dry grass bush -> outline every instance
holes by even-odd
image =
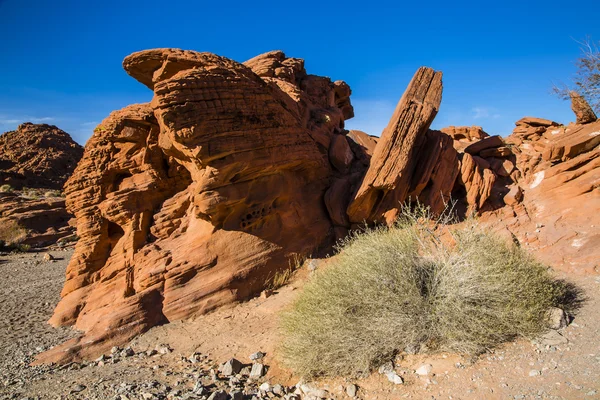
[[[444,224],[447,219],[430,222],[426,210],[408,212],[394,227],[369,229],[348,239],[340,246],[340,251],[325,270],[321,271],[308,283],[291,308],[282,315],[281,322],[283,335],[282,354],[284,363],[302,376],[351,376],[364,375],[407,348],[418,349],[422,352],[451,351],[470,354],[476,354],[520,336],[535,337],[546,330],[548,308],[556,306],[566,307],[567,285],[554,279],[547,268],[536,261],[523,250],[486,233],[473,222],[453,230]]]
[[[14,221],[8,220],[4,220],[0,225],[0,244],[9,248],[14,247],[18,247],[21,241],[26,238],[27,234],[26,230]]]

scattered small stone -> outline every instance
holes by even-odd
[[[270,289],[267,289],[262,291],[260,297],[264,299],[265,299],[273,295],[274,291]]]
[[[348,384],[345,389],[346,393],[348,396],[353,398],[356,397],[358,389],[357,385],[353,384]]]
[[[134,350],[130,347],[127,347],[120,352],[120,356],[123,357],[131,357],[135,355],[135,354]]]
[[[394,371],[386,373],[386,376],[389,381],[397,385],[399,384],[403,384],[403,379],[395,372]]]
[[[431,364],[425,364],[421,366],[414,372],[418,375],[423,376],[429,375],[433,368]]]
[[[587,391],[586,396],[594,396],[598,393],[597,392],[596,390],[592,390],[588,392]]]
[[[386,374],[392,372],[394,372],[394,366],[392,362],[393,361],[389,361],[383,364],[378,368],[378,372],[381,374]]]
[[[257,361],[262,359],[266,354],[260,351],[251,354],[249,358],[253,361]]]
[[[271,385],[267,382],[265,382],[259,386],[259,389],[264,392],[270,392],[271,390]]]
[[[224,376],[230,376],[238,374],[241,370],[243,366],[241,362],[234,358],[232,358],[221,366],[220,371]]]
[[[119,353],[120,352],[120,348],[116,346],[115,346],[111,348],[111,354],[114,355]]]
[[[155,348],[157,352],[164,355],[164,354],[168,354],[172,352],[173,351],[168,344],[159,344]]]
[[[193,392],[198,395],[204,395],[208,393],[208,391],[200,381],[197,381],[193,389]]]
[[[50,262],[48,261],[53,261],[56,259],[49,253],[45,253],[43,256],[44,261]]]
[[[264,365],[260,363],[256,363],[252,365],[251,373],[250,371],[249,378],[252,379],[258,379],[264,375],[266,371]]]
[[[532,377],[541,375],[541,371],[537,370],[530,370],[529,372],[529,376]]]
[[[568,317],[564,310],[558,307],[554,307],[549,310],[548,315],[548,328],[556,330],[566,327],[568,324]]]
[[[86,386],[79,384],[77,384],[72,388],[70,392],[71,394],[76,393],[82,392],[82,391],[86,389]]]
[[[147,350],[145,354],[146,354],[146,356],[150,357],[155,355],[158,354],[157,350],[153,349],[149,350]]]
[[[227,400],[227,393],[224,391],[215,391],[217,392],[213,392],[208,398],[208,400]]]
[[[251,373],[252,367],[248,365],[248,366],[243,367],[239,374],[245,376],[249,376]]]
[[[568,343],[568,339],[563,336],[558,332],[554,330],[552,330],[544,334],[539,340],[535,341],[544,346],[554,346]]]
[[[277,395],[281,395],[285,394],[285,389],[282,385],[278,384],[274,384],[272,388],[272,392]]]
[[[188,361],[194,364],[201,362],[202,358],[201,354],[197,352],[192,353],[188,358]]]
[[[320,398],[328,398],[329,394],[326,390],[320,389],[308,384],[301,384],[300,387],[301,392],[308,396],[310,396]]]
[[[242,392],[238,390],[236,390],[230,392],[230,399],[233,400],[243,400],[244,398],[244,396]]]

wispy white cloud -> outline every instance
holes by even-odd
[[[476,120],[479,119],[497,119],[501,117],[501,116],[496,109],[492,107],[479,106],[477,107],[472,108],[472,114],[473,112],[472,118]]]
[[[41,123],[52,122],[58,120],[54,117],[38,117],[26,116],[12,117],[0,116],[0,125],[10,125],[19,124],[24,122]]]
[[[89,128],[97,126],[100,123],[97,121],[92,121],[88,122],[85,122],[80,124],[82,128]]]

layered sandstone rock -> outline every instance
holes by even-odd
[[[15,189],[30,188],[41,188],[61,190],[63,185],[74,170],[83,153],[83,149],[80,145],[73,141],[70,135],[55,126],[43,124],[34,124],[26,122],[18,126],[17,130],[4,133],[0,137],[0,186],[7,184]]]
[[[68,223],[72,217],[65,208],[65,200],[60,193],[63,185],[75,168],[83,153],[83,148],[79,145],[65,132],[54,126],[42,124],[23,123],[15,130],[0,135],[0,185],[5,193],[0,193],[0,241],[6,245],[40,247],[50,245],[61,239],[75,240],[73,229]]]
[[[63,362],[95,356],[159,324],[200,315],[225,304],[243,300],[258,294],[279,273],[300,257],[328,252],[333,244],[361,224],[392,224],[404,202],[418,201],[440,214],[452,198],[460,202],[466,213],[501,216],[503,221],[532,219],[531,199],[539,185],[559,197],[587,198],[587,193],[597,193],[597,126],[593,124],[563,127],[553,121],[528,117],[518,121],[512,137],[489,136],[479,127],[453,127],[439,131],[428,129],[440,106],[442,89],[441,73],[422,67],[416,72],[380,139],[359,131],[345,131],[344,121],[353,116],[348,84],[308,74],[301,59],[290,58],[280,51],[265,53],[242,64],[213,54],[171,49],[156,49],[132,54],[123,61],[127,72],[154,92],[153,101],[115,111],[97,127],[74,174],[66,184],[67,206],[76,216],[80,239],[68,268],[62,298],[50,322],[55,325],[72,325],[83,332],[83,336],[39,356],[38,362]]]
[[[67,206],[76,216],[80,240],[68,268],[62,298],[50,322],[54,325],[71,325],[85,332],[84,336],[40,356],[40,362],[71,360],[95,355],[158,324],[199,315],[227,303],[242,300],[260,292],[276,272],[287,268],[298,257],[329,248],[339,233],[335,227],[349,226],[337,207],[328,208],[324,199],[327,189],[342,190],[366,168],[359,160],[368,157],[361,147],[349,145],[343,121],[353,115],[349,87],[343,82],[307,74],[302,60],[285,57],[282,52],[270,52],[242,64],[213,54],[169,49],[157,49],[132,54],[123,61],[127,72],[155,92],[150,104],[132,105],[112,114],[97,127],[73,176],[66,184]],[[340,200],[328,195],[328,205]]]
[[[505,142],[513,144],[513,150],[516,156],[514,176],[520,183],[513,185],[505,200],[508,206],[483,215],[481,221],[502,232],[508,232],[524,246],[536,253],[540,259],[556,267],[572,273],[597,273],[600,244],[599,222],[597,218],[600,202],[600,122],[563,126],[553,123],[538,124],[536,120],[530,118],[526,125],[521,121]]]
[[[576,117],[576,124],[585,124],[594,122],[598,119],[592,108],[586,100],[580,95],[576,92],[572,91],[569,93],[571,101],[571,110],[575,113]]]
[[[401,205],[407,198],[414,176],[418,158],[415,153],[423,146],[427,131],[440,106],[442,93],[442,74],[429,68],[422,67],[416,73],[398,104],[393,115],[376,146],[368,170],[348,207],[347,213],[351,222],[355,223],[392,222],[397,218]]]
[[[73,227],[69,224],[72,218],[65,208],[65,199],[57,196],[52,192],[31,197],[28,193],[10,192],[12,193],[0,193],[0,242],[0,246],[27,245],[35,248],[51,245],[60,240],[75,240]]]

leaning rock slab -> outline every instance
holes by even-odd
[[[442,74],[426,67],[421,67],[416,73],[398,104],[392,117],[376,146],[370,165],[362,182],[348,208],[348,215],[351,222],[355,223],[370,222],[368,223],[381,222],[392,223],[397,217],[400,204],[406,200],[416,165],[417,156],[417,149],[421,147],[425,139],[425,135],[439,108],[442,94]]]

